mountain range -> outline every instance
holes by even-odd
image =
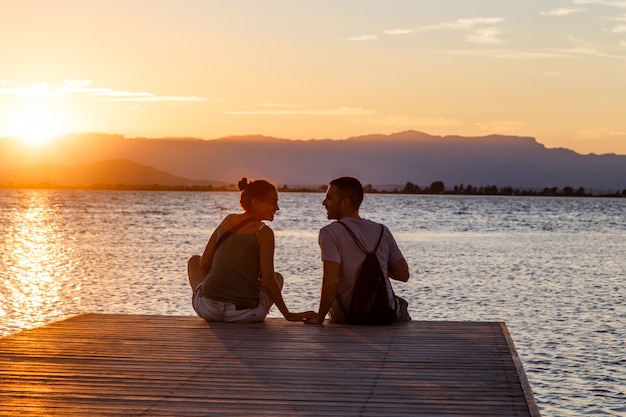
[[[185,186],[196,186],[200,187],[215,186],[224,186],[226,185],[207,181],[196,181],[173,175],[163,171],[128,160],[108,160],[89,164],[68,166],[48,165],[42,165],[17,168],[0,172],[0,185],[35,185],[73,187],[88,187],[133,185],[137,186],[142,185],[146,186],[155,185],[170,187]]]
[[[510,187],[526,189],[540,189],[546,187],[583,187],[588,190],[610,192],[626,189],[626,154],[582,155],[567,149],[549,149],[531,137],[492,135],[482,137],[436,136],[414,130],[387,135],[369,135],[337,140],[327,139],[293,140],[260,136],[235,136],[211,140],[191,138],[126,138],[119,135],[97,134],[77,134],[60,137],[28,158],[16,158],[16,146],[10,140],[0,140],[0,185],[23,182],[78,183],[85,184],[108,183],[181,185],[234,184],[241,177],[270,179],[279,185],[298,186],[319,186],[338,176],[348,175],[360,178],[363,183],[385,188],[402,187],[408,182],[427,186],[434,181],[442,181],[449,187],[460,185]]]

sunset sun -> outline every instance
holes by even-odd
[[[55,112],[48,109],[40,105],[30,105],[20,109],[13,119],[13,133],[26,144],[32,146],[40,146],[45,144],[55,137],[65,132],[66,128],[64,120]]]

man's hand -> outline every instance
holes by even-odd
[[[289,321],[305,321],[305,322],[309,319],[314,317],[318,315],[313,311],[305,311],[307,312],[297,313],[289,313],[287,317],[285,318]]]
[[[322,325],[324,321],[325,317],[318,314],[315,314],[315,315],[309,318],[305,319],[305,324],[311,324]]]

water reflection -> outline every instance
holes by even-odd
[[[3,222],[2,234],[4,249],[1,254],[3,267],[6,273],[1,290],[3,300],[10,300],[13,310],[22,311],[19,321],[9,319],[5,322],[9,327],[20,328],[31,327],[43,324],[43,316],[56,317],[62,315],[59,309],[62,305],[64,276],[71,267],[71,250],[64,241],[63,225],[57,221],[58,209],[50,192],[41,190],[23,190],[10,202],[4,201],[2,206]],[[6,316],[4,302],[0,310],[0,316]]]
[[[364,216],[383,222],[392,230],[411,267],[412,280],[394,288],[410,302],[411,315],[417,320],[505,321],[513,336],[544,416],[579,415],[625,415],[626,335],[626,219],[626,199],[478,198],[473,197],[369,195]],[[185,266],[189,255],[202,252],[209,235],[225,213],[239,210],[237,193],[16,190],[0,189],[0,336],[79,313],[195,315],[191,306]],[[304,310],[318,307],[321,269],[317,232],[328,223],[318,194],[283,193],[280,197],[281,212],[271,224],[276,236],[275,266],[287,278],[283,292],[290,308]],[[281,317],[274,308],[269,315]]]

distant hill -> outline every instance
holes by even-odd
[[[11,170],[0,171],[0,185],[47,185],[52,186],[56,185],[70,187],[89,187],[120,184],[142,186],[152,185],[173,186],[199,186],[218,185],[205,181],[196,181],[173,175],[151,167],[127,160],[111,160],[82,165],[69,166],[43,165],[18,168]]]
[[[324,139],[308,140],[294,140],[257,136],[240,136],[209,140],[191,138],[131,139],[119,135],[91,134],[68,135],[49,145],[39,160],[47,164],[66,165],[89,164],[104,160],[131,160],[183,179],[190,178],[232,184],[242,177],[270,179],[279,185],[300,186],[319,186],[338,176],[349,175],[359,177],[364,184],[371,184],[375,186],[402,187],[408,182],[420,185],[428,185],[434,181],[443,181],[448,188],[457,185],[511,187],[527,189],[541,189],[545,187],[581,187],[594,191],[620,191],[626,189],[626,155],[582,155],[566,149],[548,149],[531,137],[493,135],[481,137],[436,136],[416,131],[407,131],[389,135],[368,135],[339,140]],[[0,169],[13,165],[21,159],[3,151],[0,140]]]

